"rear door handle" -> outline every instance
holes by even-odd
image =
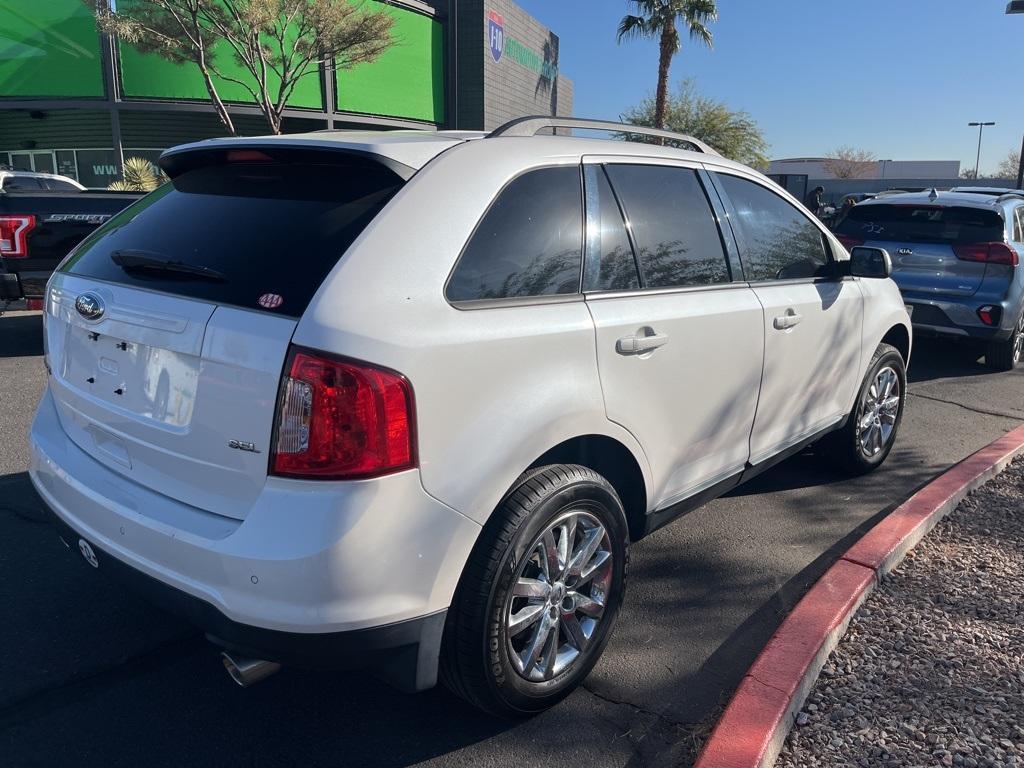
[[[778,330],[787,330],[797,325],[802,321],[803,317],[790,308],[786,312],[786,314],[774,318],[774,328]]]
[[[642,329],[636,334],[618,339],[616,343],[616,351],[622,355],[641,354],[654,350],[668,343],[669,339],[667,334],[654,332],[649,328],[650,333],[644,334]]]

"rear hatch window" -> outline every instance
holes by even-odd
[[[852,207],[837,229],[838,234],[865,240],[879,240],[903,242],[939,243],[953,245],[1003,241],[1003,220],[997,212],[966,207],[951,207],[920,205],[895,205],[877,204]]]
[[[365,227],[403,184],[401,176],[370,158],[331,152],[290,151],[221,151],[211,163],[189,168],[109,221],[86,240],[60,270],[65,273],[227,305],[299,317],[330,270]]]

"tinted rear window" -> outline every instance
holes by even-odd
[[[3,189],[9,191],[39,191],[45,189],[41,181],[34,177],[25,177],[13,176],[8,177],[4,180]]]
[[[868,240],[957,244],[999,241],[1004,240],[1003,221],[998,212],[964,207],[955,207],[880,204],[857,206],[851,209],[836,231],[841,234]]]
[[[582,261],[582,191],[579,165],[537,169],[526,173],[512,181],[502,190],[477,227],[453,272],[446,289],[446,296],[451,301],[462,301],[574,294],[579,292]]]
[[[187,171],[118,214],[90,236],[63,268],[63,272],[251,309],[262,309],[259,298],[272,293],[284,301],[270,312],[299,317],[325,277],[348,247],[403,183],[395,173],[368,159],[353,157],[330,163],[290,163],[272,162],[217,165]],[[144,269],[122,269],[111,257],[121,253],[141,254],[150,259],[164,259],[215,271],[224,277],[217,281],[191,275]]]

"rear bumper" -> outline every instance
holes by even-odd
[[[144,488],[92,458],[65,435],[48,389],[40,404],[31,432],[31,479],[40,496],[66,530],[72,548],[81,537],[102,555],[101,570],[124,574],[155,600],[203,628],[220,644],[248,655],[306,667],[376,666],[376,650],[398,651],[406,666],[411,653],[416,673],[402,687],[429,687],[436,677],[436,654],[444,615],[480,526],[425,493],[416,470],[354,483],[319,483],[271,478],[245,520],[234,520],[188,506]]]
[[[0,301],[13,301],[23,298],[22,290],[16,274],[4,272],[0,269]]]
[[[20,270],[16,272],[0,270],[0,300],[14,300],[22,298],[41,298],[45,296],[47,282],[52,274],[52,270]]]
[[[213,644],[247,657],[270,660],[286,665],[316,669],[371,669],[400,689],[410,691],[426,690],[436,684],[436,672],[447,611],[443,610],[430,615],[382,626],[344,632],[322,633],[304,633],[277,631],[233,621],[211,604],[149,576],[117,559],[92,541],[88,541],[104,574],[118,581],[153,604],[203,630]],[[50,508],[52,520],[65,544],[77,554],[81,535]]]
[[[926,336],[989,341],[1010,338],[1011,328],[985,326],[980,319],[976,311],[987,303],[974,297],[961,300],[942,300],[918,298],[912,295],[904,294],[904,300],[907,306],[913,308],[911,319],[915,336],[926,337]],[[995,303],[1002,309],[1002,319],[1000,326],[1007,324],[1009,316],[1016,317],[1014,309],[1004,304]]]

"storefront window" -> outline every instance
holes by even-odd
[[[74,150],[56,150],[57,173],[78,180],[78,175]]]
[[[112,149],[89,149],[85,150],[77,150],[78,181],[86,187],[105,188],[112,182],[120,177],[120,170],[117,157]]]

